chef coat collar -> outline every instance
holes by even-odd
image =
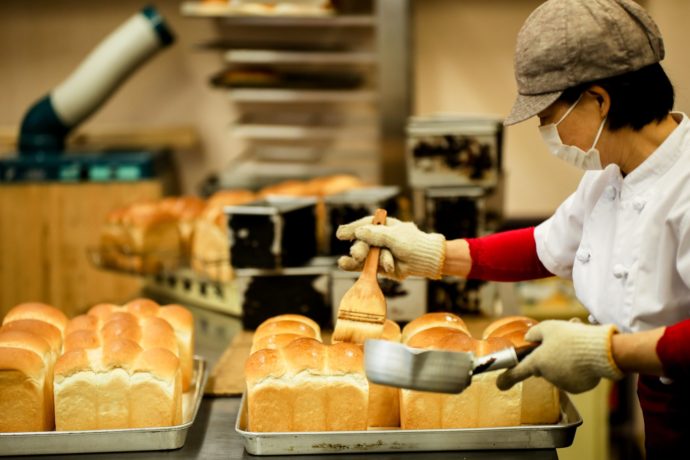
[[[622,195],[632,195],[646,189],[667,172],[677,161],[683,152],[682,145],[685,142],[690,130],[690,121],[684,113],[678,112],[672,112],[671,115],[679,124],[657,149],[643,162],[623,179]]]

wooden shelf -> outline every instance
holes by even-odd
[[[236,64],[307,64],[330,65],[371,65],[376,63],[376,54],[372,52],[325,52],[260,50],[230,50],[223,55],[226,62]]]
[[[237,89],[228,91],[228,96],[233,102],[248,103],[317,103],[340,102],[375,102],[377,98],[376,92],[369,90],[300,90],[278,89]]]
[[[273,14],[264,14],[231,7],[226,4],[219,4],[199,2],[184,2],[181,6],[181,14],[188,17],[205,18],[218,18],[235,25],[252,26],[293,26],[300,27],[304,26],[327,27],[372,27],[377,24],[373,15],[338,15],[329,10],[297,11],[293,14],[287,10],[283,10],[279,13]]]

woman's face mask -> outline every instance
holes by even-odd
[[[598,170],[602,169],[599,151],[595,147],[599,139],[606,121],[606,116],[600,126],[591,148],[586,152],[576,146],[566,145],[561,140],[557,127],[572,111],[582,97],[581,95],[569,108],[563,116],[556,122],[539,127],[542,138],[553,155],[579,168],[586,170]]]

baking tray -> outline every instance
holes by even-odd
[[[203,396],[207,378],[207,365],[203,358],[194,356],[194,370],[193,389],[183,394],[183,424],[167,427],[142,428],[107,430],[65,431],[0,433],[0,456],[21,455],[54,454],[145,451],[178,449],[184,445],[188,431],[195,419]]]
[[[561,418],[558,424],[538,425],[524,425],[516,427],[483,428],[469,429],[407,430],[396,429],[359,431],[306,432],[277,432],[267,433],[246,431],[247,419],[246,394],[242,398],[235,429],[243,437],[245,449],[252,455],[280,455],[336,453],[389,452],[442,451],[517,449],[545,449],[566,447],[572,444],[577,427],[582,424],[582,418],[573,404],[565,393],[560,392]]]

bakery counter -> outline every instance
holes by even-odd
[[[177,450],[122,453],[124,452],[72,455],[54,455],[26,456],[18,458],[63,459],[95,459],[99,460],[114,459],[201,459],[205,460],[218,459],[271,458],[298,458],[312,460],[324,458],[336,460],[372,458],[377,459],[422,459],[426,460],[443,459],[516,459],[546,460],[559,459],[556,449],[541,450],[440,452],[349,454],[311,455],[280,457],[258,457],[250,455],[245,451],[242,437],[235,432],[235,424],[241,400],[239,397],[205,397],[202,402],[194,424],[190,429],[184,446]],[[205,310],[190,308],[195,315],[197,335],[196,340],[196,353],[206,358],[210,369],[217,362],[235,334],[241,330],[240,320]]]

